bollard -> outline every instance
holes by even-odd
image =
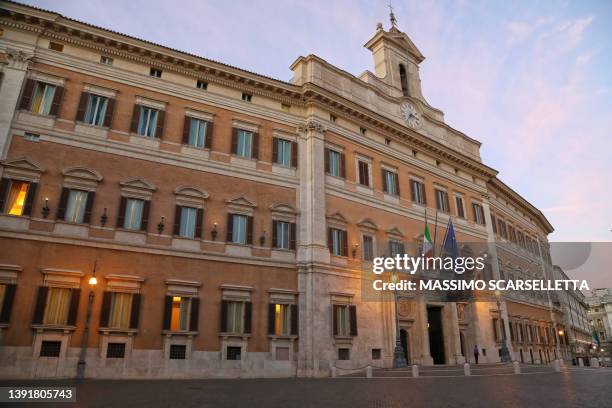
[[[583,358],[578,358],[578,365],[581,367],[585,366],[584,365]]]
[[[521,372],[520,363],[518,361],[514,361],[513,364],[514,374],[521,374]]]
[[[464,375],[467,376],[471,376],[470,365],[470,364],[466,362],[464,365]]]
[[[412,366],[412,377],[419,377],[419,375],[418,364],[417,366],[416,364]]]
[[[367,366],[366,369],[366,377],[368,378],[372,378],[372,368],[371,366]]]
[[[599,360],[597,358],[593,357],[592,359],[591,357],[591,364],[590,364],[592,368],[598,368],[599,366]]]
[[[562,371],[560,369],[560,365],[559,360],[554,360],[553,363],[553,367],[555,371],[556,372],[558,372]]]
[[[336,378],[337,376],[337,368],[334,366],[332,366],[331,371],[332,378]]]

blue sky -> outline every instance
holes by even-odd
[[[430,104],[444,111],[447,123],[483,143],[481,151],[484,162],[498,170],[500,178],[544,212],[556,230],[549,238],[555,241],[612,241],[612,1],[593,1],[396,1],[394,6],[400,29],[408,34],[426,57],[420,68],[424,95]],[[108,0],[103,3],[71,0],[25,2],[80,20],[284,80],[291,79],[290,64],[300,55],[314,54],[355,75],[373,67],[371,55],[362,45],[373,35],[378,20],[388,26],[388,1],[238,1],[122,1]]]

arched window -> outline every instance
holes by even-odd
[[[408,81],[406,69],[404,65],[405,64],[399,64],[400,79],[401,83],[402,91],[404,96],[408,96],[409,95],[408,88]]]

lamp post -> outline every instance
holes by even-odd
[[[507,344],[507,338],[505,330],[505,324],[502,324],[501,330],[502,334],[502,338],[503,342],[502,341],[501,356],[501,362],[510,362],[511,358]],[[500,298],[501,298],[501,292],[497,290],[495,292],[497,307],[500,317],[500,322],[503,322]]]
[[[395,286],[393,292],[394,298],[395,316],[396,324],[396,342],[394,352],[393,368],[402,368],[407,366],[407,362],[405,356],[404,350],[401,341],[399,321],[398,307],[397,302],[397,290]],[[396,271],[392,271],[391,279],[396,285],[398,281],[398,276]]]
[[[94,288],[97,283],[97,278],[95,277],[96,265],[95,261],[92,275],[89,280],[90,290],[88,297],[88,301],[85,324],[84,329],[81,348],[77,368],[77,378],[80,379],[84,378],[86,363],[86,354],[88,342],[89,334],[89,328],[93,303],[95,297]]]

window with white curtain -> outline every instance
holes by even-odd
[[[107,107],[108,103],[108,98],[96,95],[90,94],[89,93],[87,107],[84,118],[84,123],[97,126],[103,126]]]
[[[226,328],[229,333],[242,333],[243,331],[244,302],[234,301],[229,301],[227,304],[227,321]]]
[[[243,215],[239,215],[233,214],[233,221],[232,242],[235,243],[242,244],[246,244],[247,236],[247,217]]]
[[[190,130],[188,143],[192,146],[199,148],[203,148],[205,146],[205,142],[207,122],[206,121],[194,118],[191,118],[190,125]]]
[[[236,155],[249,158],[252,157],[253,132],[242,130],[238,130],[237,135],[237,142]]]
[[[181,219],[179,233],[180,237],[192,238],[196,237],[195,236],[197,210],[196,208],[188,207],[181,207]]]
[[[126,206],[124,222],[123,228],[133,230],[140,230],[142,221],[142,216],[144,204],[144,200],[128,198],[126,201]]]
[[[41,82],[37,82],[35,88],[32,101],[31,108],[31,112],[42,115],[49,115],[51,108],[56,89],[55,85],[48,84]]]
[[[43,320],[43,324],[52,325],[66,325],[68,316],[71,298],[71,291],[69,288],[49,287]]]
[[[84,218],[85,211],[88,194],[86,191],[78,190],[70,190],[68,198],[65,216],[65,221],[70,222],[78,223],[82,223]]]
[[[292,142],[282,139],[277,139],[277,164],[280,164],[284,166],[288,166],[288,167],[292,165],[291,161],[292,151],[291,152],[292,146]]]
[[[118,328],[125,329],[129,328],[130,322],[133,295],[130,293],[114,292],[112,293],[108,326],[112,328]]]
[[[156,130],[158,114],[158,110],[145,106],[141,106],[140,109],[139,125],[137,130],[140,135],[152,138],[154,139]]]
[[[289,223],[281,221],[276,221],[276,240],[275,247],[283,249],[289,249]]]

